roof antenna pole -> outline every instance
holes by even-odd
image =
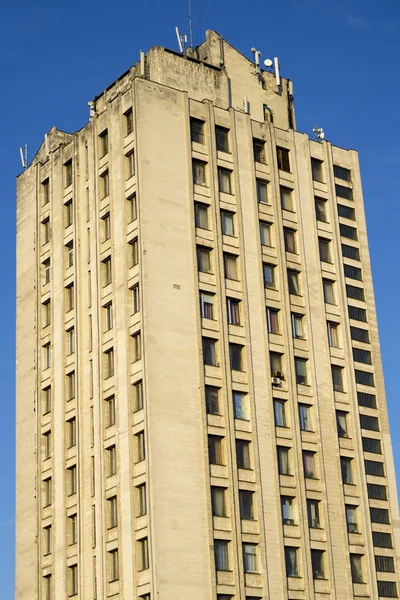
[[[188,10],[189,28],[190,48],[193,49],[193,39],[192,24],[191,5],[191,0],[188,0]]]

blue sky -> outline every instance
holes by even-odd
[[[297,128],[311,134],[314,124],[324,128],[327,138],[338,146],[359,149],[386,384],[395,460],[400,474],[400,410],[397,405],[398,367],[395,345],[400,336],[400,323],[396,299],[400,291],[400,246],[397,242],[399,217],[398,178],[400,167],[399,126],[394,114],[399,110],[400,82],[399,58],[400,3],[396,0],[334,0],[292,0],[243,4],[240,0],[192,0],[194,43],[200,43],[207,28],[214,29],[250,58],[253,45],[266,57],[279,56],[282,75],[294,81]],[[4,229],[0,241],[3,260],[3,342],[0,348],[3,386],[3,404],[0,441],[0,450],[3,460],[0,488],[0,565],[1,597],[6,600],[13,598],[14,528],[14,423],[15,209],[15,177],[20,170],[18,146],[28,143],[31,158],[52,125],[67,131],[73,131],[83,126],[88,118],[87,102],[107,86],[139,58],[139,49],[146,50],[156,44],[176,49],[175,26],[187,32],[187,0],[140,2],[121,0],[94,3],[81,0],[2,1],[0,6],[0,73],[2,85],[0,112],[2,118],[0,153],[0,186]]]

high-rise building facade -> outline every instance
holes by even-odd
[[[185,56],[157,46],[91,103],[89,123],[72,135],[52,128],[32,162],[18,179],[17,240],[17,547],[16,600],[106,599],[179,600],[332,600],[396,598],[400,546],[397,495],[384,388],[357,152],[312,140],[296,130],[291,82],[256,66],[214,32],[208,30],[206,42]]]

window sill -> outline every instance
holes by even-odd
[[[313,580],[316,581],[328,581],[328,578],[324,577],[313,577]]]
[[[297,579],[301,579],[303,578],[299,575],[295,575],[287,574],[288,579],[289,578]]]

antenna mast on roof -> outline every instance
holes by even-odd
[[[191,4],[191,0],[188,0],[188,10],[189,30],[189,34],[190,48],[193,49],[193,40],[192,23]]]
[[[23,148],[21,146],[20,149],[20,155],[22,166],[23,170],[27,169],[28,165],[28,147],[26,143]]]

